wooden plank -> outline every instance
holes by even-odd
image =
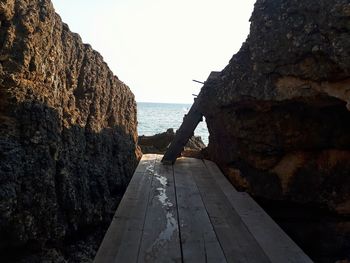
[[[283,231],[259,205],[246,193],[237,192],[231,184],[221,172],[217,166],[213,162],[205,160],[205,164],[208,170],[231,204],[241,217],[244,223],[263,249],[266,254],[272,262],[292,262],[294,263],[313,262]]]
[[[175,193],[173,171],[173,167],[163,165],[160,161],[162,156],[158,155],[152,184],[151,195],[149,200],[144,229],[138,258],[138,262],[158,262],[162,263],[171,262],[182,262],[178,223],[177,207]]]
[[[183,258],[183,262],[226,262],[224,254],[213,229],[200,195],[188,166],[186,163],[185,158],[180,158],[174,166],[174,173],[178,211],[180,227],[180,235]]]
[[[96,255],[94,262],[98,263],[113,262],[136,262],[144,223],[146,210],[148,202],[154,170],[156,155],[143,155],[143,156],[135,172],[119,206]]]
[[[234,262],[257,263],[270,262],[264,252],[243,223],[240,217],[232,207],[229,201],[211,176],[202,160],[187,158],[188,169],[192,170],[193,177],[199,190],[201,196],[217,237],[223,249],[225,255],[228,262]]]
[[[176,160],[176,158],[180,156],[182,151],[184,147],[187,143],[190,138],[192,137],[197,126],[202,120],[203,114],[199,112],[198,105],[198,99],[195,100],[189,111],[185,116],[182,123],[180,127],[177,131],[174,139],[171,143],[164,156],[162,160],[163,164],[173,164]]]

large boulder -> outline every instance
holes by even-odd
[[[200,108],[206,119],[210,137],[207,151],[211,159],[218,163],[226,175],[238,189],[247,191],[268,208],[285,228],[317,262],[334,262],[345,257],[350,257],[350,230],[348,217],[350,213],[350,39],[350,6],[348,0],[257,0],[251,20],[250,34],[239,52],[233,56],[229,64],[222,72],[212,75],[206,82],[199,96]]]
[[[100,54],[93,50],[89,45],[83,44],[79,36],[71,32],[55,12],[51,2],[47,0],[3,0],[0,4],[0,180],[0,254],[9,254],[9,261],[14,260],[13,256],[21,257],[21,253],[30,254],[36,252],[40,254],[43,248],[63,249],[77,240],[82,239],[101,227],[105,229],[108,225],[120,199],[135,169],[140,152],[137,146],[137,135],[136,104],[132,92],[110,70]],[[50,257],[58,259],[57,252],[49,250]]]
[[[208,151],[212,159],[218,162],[236,186],[258,196],[270,199],[290,200],[303,203],[316,203],[342,214],[350,214],[350,116],[349,109],[350,95],[349,91],[350,79],[350,7],[348,1],[340,0],[302,1],[292,0],[258,0],[251,18],[251,26],[250,35],[238,53],[234,55],[229,64],[222,72],[208,79],[200,93],[201,109],[206,118],[210,136]]]

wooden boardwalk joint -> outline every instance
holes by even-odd
[[[164,165],[160,162],[162,155],[143,155],[138,167],[120,204],[95,258],[94,262],[198,262],[238,262],[255,263],[272,262],[276,263],[287,262],[303,263],[312,262],[308,257],[255,202],[248,194],[239,192],[232,186],[214,163],[210,161],[190,158],[181,158],[173,165]]]

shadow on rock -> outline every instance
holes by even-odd
[[[138,149],[135,143],[133,134],[128,134],[120,127],[113,127],[105,128],[98,132],[94,132],[89,126],[81,127],[74,125],[67,128],[60,118],[56,110],[36,101],[32,101],[17,105],[8,116],[1,116],[0,131],[0,250],[3,260],[13,262],[41,262],[47,258],[56,262],[60,262],[65,258],[72,262],[81,262],[85,260],[92,260],[137,164],[137,154]]]

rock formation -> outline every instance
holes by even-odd
[[[49,258],[59,258],[66,247],[94,233],[96,229],[108,226],[121,196],[132,175],[140,153],[137,146],[136,115],[136,104],[133,95],[127,86],[114,76],[101,56],[88,45],[83,44],[79,36],[71,32],[54,11],[52,4],[49,0],[3,0],[0,4],[0,251],[2,261],[6,252],[9,262],[25,258],[24,262],[41,262],[45,257],[44,248]],[[83,262],[81,258],[76,258],[76,262]]]
[[[175,138],[175,131],[171,128],[166,131],[167,132],[157,134],[152,136],[140,136],[138,142],[141,149],[144,154],[148,153],[152,153],[163,154],[165,153],[169,145]],[[203,150],[206,146],[202,141],[200,136],[192,136],[186,145],[183,153],[188,155],[190,151],[191,152],[195,152],[199,154],[201,150]]]
[[[250,34],[240,50],[231,60],[228,66],[214,77],[208,79],[200,93],[201,109],[205,116],[210,134],[208,152],[211,158],[219,164],[225,173],[237,188],[250,192],[253,196],[270,200],[289,201],[323,208],[343,216],[350,216],[350,59],[350,5],[348,0],[309,0],[305,1],[289,0],[258,0],[251,18],[251,27]]]

